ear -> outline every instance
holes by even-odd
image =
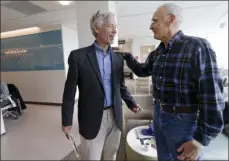
[[[99,29],[98,28],[94,28],[95,32],[98,34],[99,33]]]
[[[173,22],[174,22],[176,17],[174,15],[170,15],[169,18],[168,22],[170,26]]]

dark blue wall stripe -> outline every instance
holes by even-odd
[[[55,30],[57,31],[52,31],[41,33],[11,38],[1,39],[1,71],[5,72],[14,71],[25,71],[48,70],[64,70],[63,50],[61,30]],[[17,51],[17,53],[12,53],[12,50]],[[23,52],[24,49],[27,52]]]

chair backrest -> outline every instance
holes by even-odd
[[[3,100],[4,99],[8,96],[10,95],[9,90],[7,84],[3,81],[1,81],[0,90],[0,96]]]
[[[141,105],[140,106],[143,110],[143,111],[137,114],[134,113],[126,107],[126,106],[124,102],[123,114],[125,119],[129,119],[146,120],[152,120],[153,118],[153,99],[152,95],[133,95],[134,98],[137,104]]]
[[[152,110],[153,100],[153,99],[152,95],[133,95],[134,100],[140,105],[142,109],[147,110]]]

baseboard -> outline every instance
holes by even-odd
[[[40,105],[44,105],[57,106],[62,106],[62,103],[58,103],[44,102],[40,102],[28,101],[24,101],[25,104],[31,104]],[[77,99],[74,101],[76,102],[79,100]]]
[[[56,106],[60,106],[63,104],[61,103],[56,103],[42,102],[35,102],[29,101],[25,101],[25,104],[30,104],[41,105],[45,105]]]

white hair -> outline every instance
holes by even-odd
[[[103,25],[108,22],[109,18],[115,16],[115,14],[114,13],[109,11],[109,12],[100,13],[100,11],[98,11],[91,17],[90,21],[90,25],[92,33],[96,38],[97,34],[95,30],[96,28],[100,28]]]
[[[163,4],[163,5],[159,7],[164,7],[167,12],[167,14],[171,14],[175,16],[177,20],[177,22],[176,26],[175,26],[178,31],[180,28],[180,26],[183,21],[183,12],[182,8],[177,5],[173,3],[165,3],[167,4]]]

